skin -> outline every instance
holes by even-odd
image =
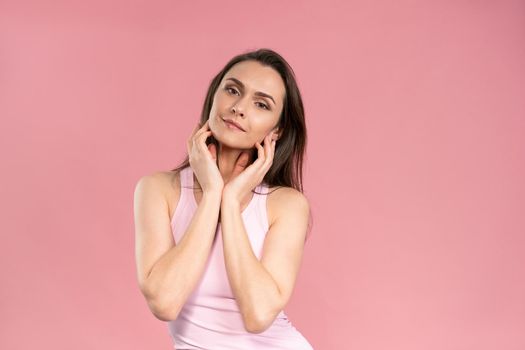
[[[209,118],[209,128],[219,143],[219,148],[217,156],[218,166],[225,184],[232,176],[235,164],[239,161],[244,164],[252,158],[251,150],[264,140],[273,131],[280,133],[277,125],[283,106],[285,91],[284,83],[278,73],[273,68],[264,66],[256,61],[243,61],[232,67],[224,76],[215,94]],[[220,117],[233,119],[241,125],[247,132],[241,132],[229,129]],[[254,95],[257,90],[272,96],[273,100],[269,98]],[[244,88],[240,86],[228,78],[235,78],[244,84]],[[215,156],[215,147],[212,147],[211,152]],[[277,134],[273,139],[279,139]]]
[[[254,333],[262,332],[270,326],[289,300],[300,267],[309,215],[309,203],[302,193],[292,188],[282,187],[267,196],[269,227],[265,237],[261,259],[256,257],[251,247],[241,214],[253,196],[252,189],[259,184],[272,165],[276,142],[270,140],[280,138],[280,131],[276,126],[282,109],[285,92],[284,83],[277,72],[254,61],[245,61],[233,66],[223,79],[216,93],[208,122],[195,128],[187,142],[190,164],[195,175],[195,184],[203,189],[194,193],[199,208],[182,239],[175,246],[169,225],[174,209],[169,207],[180,194],[180,188],[164,192],[163,188],[167,188],[180,181],[178,173],[168,181],[163,174],[150,175],[140,181],[136,190],[137,263],[140,285],[155,315],[165,321],[176,318],[180,309],[202,273],[215,231],[213,223],[220,219],[226,271],[247,331]],[[232,118],[242,125],[246,132],[228,129],[220,117]],[[205,140],[212,135],[218,140],[218,151],[212,143],[206,147]],[[272,96],[276,102],[255,95],[255,91],[262,91]],[[244,84],[244,89],[228,80],[229,76],[236,78]],[[164,202],[159,201],[162,192],[169,194]],[[169,219],[162,214],[163,208],[169,208]],[[271,109],[263,108],[262,102]]]
[[[260,333],[269,327],[286,304],[291,294],[300,263],[308,214],[308,204],[303,195],[294,190],[281,193],[281,203],[287,203],[288,209],[280,206],[278,218],[271,226],[265,240],[264,253],[260,262],[251,247],[241,214],[251,198],[251,190],[261,182],[272,164],[277,140],[280,136],[280,131],[276,126],[283,107],[285,92],[284,82],[276,71],[253,61],[244,61],[234,66],[226,73],[216,93],[208,122],[200,129],[204,134],[211,133],[219,143],[218,152],[212,144],[208,146],[209,153],[218,166],[222,181],[215,179],[221,193],[220,216],[226,270],[232,290],[240,308],[246,328],[251,332]],[[242,126],[245,132],[230,129],[221,119],[224,117],[233,119]],[[255,91],[261,91],[273,97],[273,99],[257,96]],[[242,82],[243,87],[228,78],[235,78]],[[254,145],[257,153],[252,152]],[[284,212],[290,213],[284,218]]]

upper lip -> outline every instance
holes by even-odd
[[[224,121],[232,124],[236,126],[243,131],[245,131],[245,129],[238,123],[231,119],[223,118]]]

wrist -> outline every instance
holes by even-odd
[[[222,193],[221,191],[217,190],[206,190],[204,191],[203,192],[203,199],[205,198],[207,199],[221,201]]]
[[[221,209],[231,209],[229,208],[236,210],[236,209],[240,209],[240,201],[233,197],[233,196],[224,195],[222,196],[221,205]]]

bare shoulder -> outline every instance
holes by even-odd
[[[279,186],[274,187],[270,187],[268,192],[267,203],[267,214],[270,227],[279,217],[286,215],[295,214],[304,216],[306,220],[310,214],[310,204],[307,196],[303,193],[291,187]]]
[[[154,186],[164,188],[167,190],[174,190],[176,186],[178,177],[178,172],[168,171],[156,171],[149,174],[144,175],[139,179],[138,184],[149,186]]]
[[[180,178],[179,172],[169,171],[155,171],[141,177],[138,181],[137,185],[146,188],[146,190],[153,189],[162,193],[167,203],[171,220],[180,195]]]

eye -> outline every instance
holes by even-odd
[[[263,108],[266,108],[264,109],[269,110],[269,108],[266,104],[258,102],[257,101],[258,104],[263,106]]]
[[[230,86],[227,86],[223,89],[226,91],[231,95],[233,90],[233,94],[238,93],[238,91],[234,88]],[[262,108],[268,110],[270,110],[269,106],[267,104],[259,102],[255,102]]]
[[[229,92],[231,95],[231,91],[233,91],[237,92],[237,90],[231,87],[225,87],[225,90]]]

